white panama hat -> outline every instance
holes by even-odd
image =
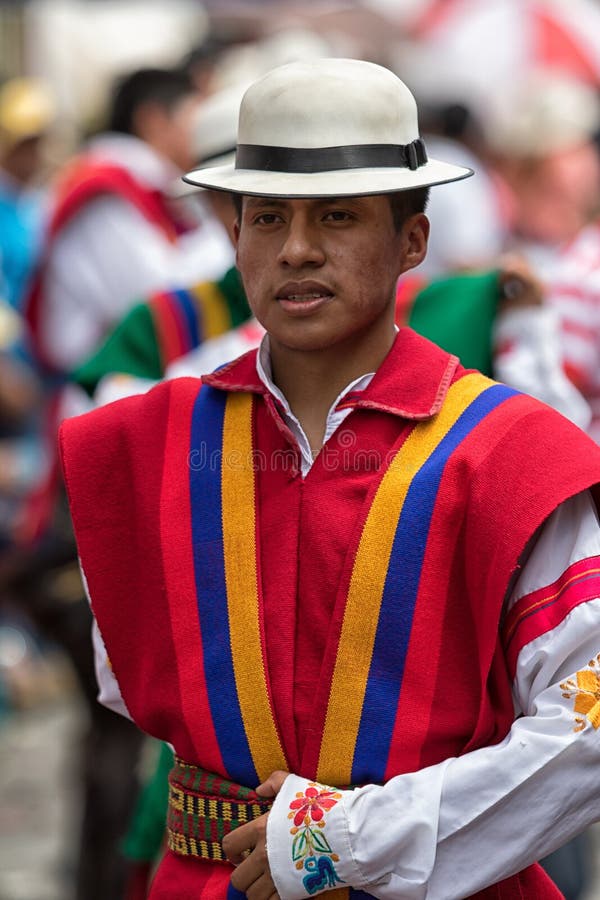
[[[367,195],[407,190],[459,180],[473,174],[471,169],[427,158],[425,147],[419,135],[416,103],[408,88],[389,70],[370,62],[335,58],[291,63],[274,69],[252,84],[243,97],[240,109],[235,163],[192,171],[183,178],[189,184],[247,195],[295,198]]]

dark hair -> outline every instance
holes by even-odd
[[[238,193],[231,193],[231,197],[236,213],[238,221],[241,219],[243,207],[243,195]]]
[[[400,231],[404,223],[410,216],[425,212],[429,202],[430,194],[430,187],[423,187],[404,191],[395,192],[387,194],[390,204],[392,213],[393,221],[396,231]]]
[[[155,103],[170,111],[178,102],[194,92],[194,87],[188,74],[178,69],[148,69],[138,70],[122,78],[116,85],[108,118],[108,126],[111,131],[129,134],[134,134],[135,113],[145,103]]]
[[[394,226],[397,232],[400,231],[405,221],[411,216],[425,211],[429,202],[430,192],[429,186],[386,194],[390,204]],[[243,203],[243,194],[232,194],[232,199],[238,218],[241,218]]]

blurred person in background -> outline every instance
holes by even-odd
[[[54,100],[48,88],[42,82],[28,78],[13,78],[0,86],[0,391],[0,428],[1,432],[0,475],[2,496],[2,525],[5,554],[17,546],[21,547],[37,533],[37,510],[36,491],[43,488],[52,455],[43,427],[43,397],[42,386],[30,355],[26,332],[22,318],[24,302],[42,247],[46,201],[41,185],[46,145],[56,117]]]
[[[593,88],[561,75],[540,71],[523,82],[517,90],[501,94],[490,104],[484,126],[489,158],[496,173],[509,230],[509,248],[519,251],[543,275],[551,279],[562,254],[597,214],[600,200],[600,165],[595,139],[600,129],[600,98]]]
[[[600,249],[600,157],[595,139],[600,127],[600,99],[592,88],[561,76],[540,73],[525,83],[517,94],[508,94],[491,107],[487,128],[492,158],[501,181],[503,196],[510,223],[509,248],[525,259],[544,287],[546,314],[553,317],[560,332],[558,350],[562,366],[591,408],[590,436],[600,442]],[[513,340],[528,333],[534,341],[537,321],[524,314],[507,328],[501,339],[508,348]],[[502,370],[500,378],[510,378],[510,370]]]
[[[141,292],[168,285],[188,262],[192,272],[204,265],[221,270],[218,257],[225,242],[220,232],[211,246],[208,228],[205,256],[194,242],[200,219],[168,195],[174,179],[194,160],[191,145],[191,120],[198,103],[194,86],[180,70],[143,69],[122,78],[111,101],[109,132],[98,136],[66,167],[55,188],[44,252],[29,297],[27,310],[37,361],[60,374],[89,352]],[[40,629],[65,648],[76,671],[89,714],[89,726],[81,754],[83,810],[76,878],[77,900],[118,900],[125,892],[127,865],[119,849],[138,791],[137,765],[143,738],[137,729],[97,704],[91,638],[91,617],[77,570],[76,553],[68,518],[57,495],[56,473],[52,470],[45,499],[47,513],[39,539],[27,545],[12,566],[5,587],[29,610]],[[47,402],[48,434],[56,427],[56,381],[50,378]]]
[[[208,230],[219,233],[224,244],[222,254],[213,257],[215,272],[212,276],[205,270],[198,280],[187,279],[183,270],[168,288],[151,293],[149,297],[129,310],[107,337],[72,373],[72,379],[92,395],[102,379],[101,393],[94,398],[101,403],[148,388],[150,381],[163,378],[173,363],[208,340],[215,349],[215,358],[220,362],[226,361],[227,346],[237,346],[237,335],[245,342],[262,334],[256,323],[245,324],[250,312],[234,259],[232,235],[236,213],[228,193],[200,189],[177,179],[171,190],[172,196],[184,199],[201,212],[205,231],[199,235],[199,245]],[[235,152],[239,106],[244,92],[254,78],[276,65],[328,55],[329,45],[324,38],[305,28],[287,26],[256,41],[231,45],[215,37],[185,57],[183,67],[197,79],[196,65],[200,65],[203,98],[195,113],[192,128],[193,153],[198,166],[223,164]],[[211,343],[217,336],[234,329],[224,344]],[[135,385],[126,375],[146,380]],[[241,332],[234,331],[241,324]]]
[[[44,476],[47,465],[47,458],[36,425],[41,407],[42,389],[35,373],[23,354],[21,344],[23,325],[20,315],[5,301],[0,298],[0,561],[17,545],[21,543],[27,531],[26,515],[27,502],[31,492]]]
[[[203,207],[203,214],[214,230],[220,229],[229,243],[229,256],[223,253],[224,268],[217,279],[193,283],[177,282],[169,289],[156,292],[130,310],[95,352],[75,370],[72,378],[92,396],[101,380],[103,384],[101,403],[137,390],[125,375],[143,379],[157,380],[163,378],[170,363],[205,341],[236,327],[250,317],[250,311],[237,269],[234,264],[233,231],[236,213],[230,196],[226,192],[207,191],[185,184],[180,178],[173,188],[173,193]],[[197,165],[219,164],[232,157],[235,148],[239,105],[248,83],[219,90],[202,102],[196,113],[193,131],[194,148]]]
[[[196,240],[203,227],[168,194],[174,179],[193,162],[191,127],[198,97],[189,77],[179,70],[145,69],[131,73],[120,81],[111,100],[107,132],[92,139],[79,157],[72,161],[58,180],[54,194],[49,229],[44,255],[27,307],[35,346],[41,360],[55,371],[66,372],[87,356],[138,297],[206,269],[207,278],[220,270],[223,241]]]
[[[0,290],[4,300],[20,311],[41,244],[44,213],[42,194],[36,183],[42,169],[45,141],[55,118],[54,104],[48,89],[41,83],[32,79],[20,78],[9,80],[0,86],[0,269],[1,277]]]
[[[525,79],[517,91],[508,92],[490,104],[486,121],[487,141],[508,225],[507,246],[534,272],[542,286],[543,305],[535,309],[515,306],[498,324],[496,331],[498,378],[509,383],[528,378],[534,357],[530,348],[538,348],[538,359],[554,360],[554,373],[559,365],[572,386],[568,393],[574,405],[586,403],[588,414],[579,423],[598,442],[600,438],[600,230],[597,218],[600,207],[600,157],[595,139],[600,127],[600,100],[594,88],[555,72],[538,72]],[[575,900],[582,896],[591,876],[588,838],[584,833],[542,862],[568,899]]]

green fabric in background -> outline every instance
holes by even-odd
[[[252,314],[248,303],[239,272],[235,266],[227,271],[216,283],[217,286],[226,299],[232,324],[231,327],[234,328],[242,324],[250,318]]]
[[[153,862],[157,857],[164,843],[168,800],[168,775],[174,763],[173,753],[170,747],[164,743],[159,746],[158,758],[152,775],[141,791],[122,848],[124,854],[128,859],[138,862]]]
[[[149,301],[133,307],[99,348],[73,372],[72,379],[92,396],[99,382],[104,376],[115,373],[123,373],[139,378],[161,380],[165,375],[160,350],[160,340]],[[232,266],[214,285],[220,294],[230,322],[230,327],[234,328],[248,320],[251,314],[237,269]]]
[[[417,294],[408,317],[408,325],[419,333],[458,357],[465,367],[478,369],[487,376],[492,376],[492,330],[497,311],[498,293],[498,272],[494,270],[483,273],[455,275],[434,281]]]
[[[134,307],[119,324],[96,353],[86,360],[73,374],[72,379],[92,395],[101,379],[107,374],[121,372],[137,377],[158,380],[163,374],[159,347],[156,336],[153,318],[148,304],[141,304]]]

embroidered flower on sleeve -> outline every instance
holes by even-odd
[[[291,802],[288,817],[294,821],[290,832],[293,837],[292,848],[292,858],[297,869],[306,871],[302,881],[306,891],[311,895],[327,888],[333,888],[339,883],[343,883],[335,870],[334,863],[339,861],[339,856],[333,852],[325,833],[326,823],[326,815],[343,796],[334,789],[311,782],[305,791],[297,793],[295,799]]]
[[[293,817],[295,826],[299,826],[304,820],[306,825],[309,825],[311,821],[318,822],[322,820],[326,812],[335,806],[338,800],[341,799],[341,794],[331,789],[315,785],[310,785],[305,792],[297,794],[297,798],[290,804],[290,809],[295,812]]]
[[[565,699],[574,699],[574,712],[582,715],[575,715],[575,725],[573,730],[577,732],[582,731],[588,720],[596,730],[600,727],[600,654],[595,658],[590,661],[587,668],[578,671],[574,677],[568,679],[560,684]]]

